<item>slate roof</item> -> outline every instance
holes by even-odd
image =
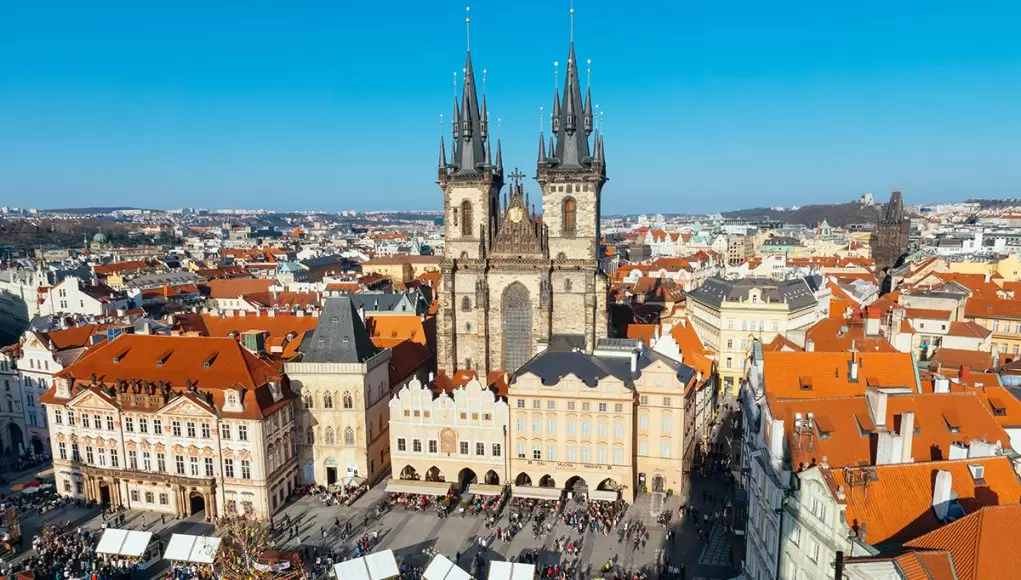
[[[640,347],[641,340],[619,339],[604,339],[600,340],[594,353],[590,354],[585,351],[583,337],[571,335],[558,335],[553,337],[547,349],[526,362],[514,375],[519,376],[530,373],[538,376],[543,384],[556,384],[565,376],[571,374],[577,377],[589,387],[595,387],[601,379],[611,377],[622,382],[625,386],[632,387],[636,378],[640,377],[641,371],[655,361],[660,361],[676,369],[678,378],[685,384],[691,379],[695,372],[692,368],[660,354]],[[640,349],[636,370],[632,373],[630,356],[614,356],[605,354],[609,351],[628,353]]]
[[[313,363],[362,363],[376,354],[379,349],[373,344],[350,296],[340,296],[325,299],[324,306],[315,330],[304,339],[299,350],[304,354],[300,362]]]
[[[748,297],[748,293],[753,289],[759,289],[762,294],[762,300],[766,303],[781,303],[785,302],[790,310],[796,310],[817,304],[811,288],[805,277],[782,281],[777,281],[765,279],[743,279],[730,281],[715,277],[710,277],[702,285],[688,294],[692,298],[719,308],[725,302],[737,302]]]

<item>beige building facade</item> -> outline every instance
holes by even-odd
[[[389,402],[392,479],[456,482],[461,491],[472,485],[505,485],[507,481],[507,444],[509,408],[505,399],[481,383],[477,377],[449,392],[437,392],[417,378],[401,389]]]
[[[242,514],[261,519],[270,517],[299,483],[294,448],[294,396],[287,377],[278,373],[274,364],[244,350],[235,340],[227,338],[122,335],[56,375],[52,386],[41,399],[48,416],[57,492],[62,495],[129,509],[144,509],[183,517],[203,512],[208,519],[231,514]]]

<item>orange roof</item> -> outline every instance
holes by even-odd
[[[410,315],[393,315],[369,317],[367,321],[368,331],[373,339],[385,339],[408,340],[421,345],[427,345],[427,340],[423,320],[420,316],[412,314]]]
[[[984,318],[1007,319],[1017,320],[1021,318],[1021,300],[1007,300],[972,297],[968,299],[965,308],[965,317],[970,318]]]
[[[764,351],[773,351],[775,352],[787,350],[791,351],[800,352],[804,351],[804,348],[791,341],[780,333],[778,333],[772,342],[763,345]]]
[[[87,324],[81,326],[42,333],[50,342],[54,350],[59,351],[74,348],[89,346],[91,336],[103,330],[105,326],[93,324]]]
[[[149,268],[153,265],[145,261],[127,261],[101,265],[92,265],[93,272],[98,276],[108,276],[117,273],[124,273],[135,272]]]
[[[679,323],[674,325],[671,330],[671,335],[679,347],[685,364],[702,373],[706,378],[712,373],[714,364],[712,360],[707,356],[708,352],[696,332],[693,325],[689,323],[685,318]]]
[[[863,395],[867,386],[880,386],[884,387],[905,386],[917,391],[918,387],[913,360],[909,353],[871,352],[858,352],[859,368],[858,382],[851,382],[849,375],[851,354],[841,352],[764,352],[764,379],[766,392],[784,398],[812,398]]]
[[[224,416],[255,419],[261,418],[288,404],[295,396],[283,380],[284,398],[274,401],[267,383],[279,380],[281,376],[278,366],[247,351],[234,339],[222,338],[124,334],[113,341],[96,346],[70,366],[58,373],[56,377],[72,379],[75,392],[85,387],[108,399],[123,381],[136,381],[156,385],[162,382],[175,394],[185,394],[189,380],[195,391],[208,396]],[[239,413],[223,411],[224,389],[242,389],[244,410]],[[41,403],[61,405],[69,400],[57,398],[55,385],[40,398]],[[162,405],[151,407],[146,402],[140,411],[158,412]],[[93,385],[91,376],[97,377]]]
[[[442,370],[436,375],[431,385],[434,390],[438,392],[449,392],[455,389],[466,385],[479,374],[477,370],[455,370],[450,376]],[[500,397],[506,397],[508,388],[509,377],[504,371],[497,370],[489,372],[485,377],[485,384]],[[480,380],[484,377],[479,376]]]
[[[906,308],[905,310],[909,318],[945,320],[949,320],[952,314],[951,311],[932,309],[910,308]]]
[[[650,270],[656,271],[663,270],[674,272],[681,270],[690,270],[691,266],[688,261],[682,258],[675,258],[659,257],[650,264]]]
[[[429,363],[433,356],[432,352],[423,344],[416,341],[394,338],[382,338],[372,337],[371,339],[374,345],[380,348],[390,348],[392,353],[389,367],[390,385],[396,385],[402,383],[411,375]]]
[[[209,293],[208,297],[214,299],[235,299],[247,294],[258,292],[266,292],[276,282],[271,279],[232,278],[228,279],[220,279],[210,280],[202,285],[208,288]]]
[[[774,417],[784,419],[786,436],[792,464],[797,471],[825,460],[832,467],[876,463],[874,435],[879,429],[865,397],[856,396],[810,399],[779,399],[769,396],[769,406]],[[974,440],[999,441],[1005,448],[1010,446],[1009,436],[996,421],[985,402],[973,391],[916,395],[887,395],[887,412],[883,429],[896,433],[903,413],[914,412],[915,432],[912,437],[912,456],[915,461],[941,460],[949,456],[951,443]],[[797,433],[794,424],[797,417],[807,418],[810,412],[814,418],[812,433]],[[948,426],[948,420],[956,423],[953,433]]]
[[[321,298],[318,292],[269,291],[245,294],[244,297],[245,301],[256,306],[267,308],[304,309],[321,306]]]
[[[652,345],[653,338],[659,326],[658,324],[628,324],[626,328],[626,338],[635,340],[635,339],[643,341],[646,347],[651,347]]]
[[[864,541],[873,546],[885,544],[901,544],[944,526],[943,522],[936,519],[932,504],[934,479],[939,471],[950,472],[952,480],[952,490],[961,506],[969,514],[983,507],[1004,504],[1016,504],[1021,494],[1021,485],[1009,459],[998,457],[919,463],[909,463],[872,467],[877,478],[866,485],[849,484],[848,477],[855,473],[839,469],[823,469],[824,476],[831,481],[834,491],[839,485],[845,496],[845,521],[852,530],[864,528]],[[984,466],[984,483],[976,483],[969,468],[972,464]],[[1013,529],[1018,520],[1014,519],[1004,535],[1015,536]],[[911,541],[911,547],[927,547]],[[1016,519],[1019,512],[1012,512]],[[933,544],[932,548],[944,548]]]
[[[297,350],[306,334],[314,330],[318,321],[318,317],[306,316],[295,316],[291,314],[279,313],[274,316],[262,315],[230,316],[218,316],[211,314],[179,314],[176,319],[176,325],[182,332],[195,332],[214,337],[229,337],[232,333],[236,336],[249,331],[264,331],[268,333],[266,349],[271,357],[288,360],[298,355]],[[274,353],[274,347],[280,347],[282,352]],[[287,338],[290,333],[294,333],[293,338]]]
[[[1009,576],[1021,570],[1021,536],[1017,532],[1017,525],[1021,518],[1021,505],[1017,504],[1017,491],[1013,497],[1003,497],[1000,505],[987,505],[956,521],[933,530],[907,543],[906,547],[931,550],[946,550],[951,552],[957,580],[996,580],[1007,577],[1004,572],[1010,571]]]
[[[849,320],[842,317],[832,317],[820,320],[806,331],[806,345],[808,340],[813,341],[815,352],[849,352],[853,346],[860,352],[897,352],[892,344],[883,336],[865,336],[864,325],[860,319]]]
[[[949,329],[946,335],[953,336],[980,338],[984,338],[990,335],[991,331],[984,327],[972,321],[962,322],[955,321],[950,323]]]
[[[957,349],[939,348],[932,357],[929,362],[929,369],[938,372],[944,369],[958,369],[965,367],[981,371],[992,368],[992,356],[990,352]]]

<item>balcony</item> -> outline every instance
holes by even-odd
[[[95,467],[79,463],[72,463],[78,467],[83,475],[99,477],[106,479],[135,479],[188,487],[213,487],[215,483],[215,478],[209,477],[189,477],[180,475],[134,469],[120,468],[115,469]]]

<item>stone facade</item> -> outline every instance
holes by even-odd
[[[572,43],[563,100],[556,99],[548,152],[542,134],[537,176],[542,192],[542,215],[538,214],[520,182],[523,173],[511,175],[515,182],[501,204],[500,195],[505,180],[499,141],[494,162],[490,148],[485,96],[480,110],[469,53],[466,65],[462,103],[454,105],[453,148],[449,161],[442,146],[437,180],[444,193],[445,236],[438,332],[438,367],[442,370],[468,369],[513,371],[544,347],[555,334],[582,335],[589,350],[607,333],[606,306],[607,278],[599,269],[599,216],[605,169],[598,130],[590,143],[593,126],[591,98],[582,99]]]
[[[883,218],[877,223],[875,237],[874,235],[873,256],[876,261],[876,271],[880,276],[891,268],[896,266],[901,257],[907,253],[909,248],[909,233],[910,221],[904,216],[902,195],[900,191],[894,191],[886,207]]]

